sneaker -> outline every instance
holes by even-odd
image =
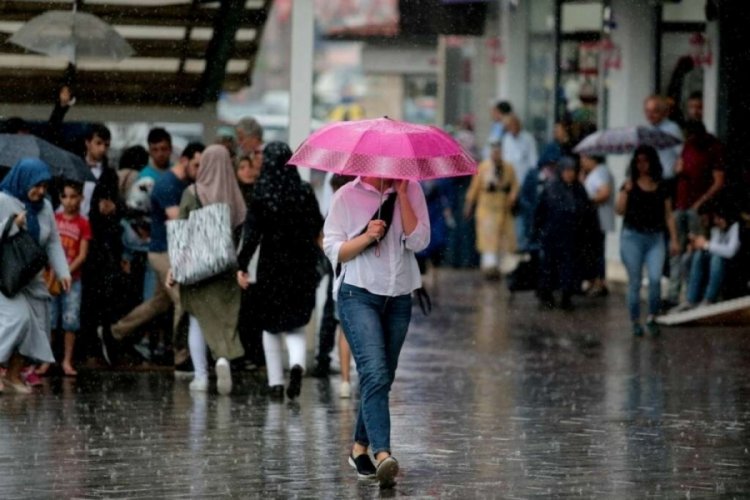
[[[298,397],[301,391],[301,387],[303,370],[299,365],[295,365],[290,372],[290,381],[286,393],[287,397],[291,399]]]
[[[32,387],[42,385],[42,381],[39,375],[37,375],[33,366],[29,366],[21,372],[21,377],[27,386]]]
[[[215,369],[217,377],[217,391],[222,395],[227,395],[231,393],[232,387],[232,381],[230,365],[226,358],[219,358],[216,363]]]
[[[195,377],[189,385],[189,390],[196,392],[206,392],[208,389],[208,377]]]
[[[27,384],[23,382],[17,383],[11,381],[6,378],[2,380],[4,387],[4,392],[8,393],[25,394],[32,394],[32,389]]]
[[[370,479],[374,477],[377,471],[372,461],[367,453],[363,453],[355,458],[351,453],[347,461],[352,467],[356,469],[357,473],[359,479]]]
[[[656,321],[654,317],[650,317],[647,322],[646,327],[649,333],[652,337],[657,337],[659,336],[661,332],[660,327]]]
[[[389,456],[381,461],[378,465],[376,471],[376,477],[381,488],[391,488],[396,484],[395,479],[399,471],[399,466],[397,460],[391,456]]]
[[[686,301],[687,302],[683,302],[676,306],[668,310],[668,314],[673,314],[682,312],[687,311],[695,307],[696,306],[692,304]]]
[[[194,368],[191,360],[189,359],[182,363],[174,366],[174,378],[178,380],[192,379],[194,376]]]
[[[342,381],[340,385],[339,392],[339,396],[343,399],[347,399],[351,397],[351,386],[350,382]]]
[[[268,397],[273,400],[279,401],[283,401],[284,397],[284,385],[276,385],[268,388],[267,393]]]
[[[632,325],[632,333],[634,337],[643,337],[644,333],[644,331],[642,325],[638,322],[634,322]]]

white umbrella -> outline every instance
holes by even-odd
[[[127,41],[108,24],[94,15],[77,11],[75,5],[71,11],[52,10],[33,18],[25,24],[11,37],[9,41],[26,49],[53,57],[63,57],[73,65],[82,58],[119,61],[133,55],[134,51]]]
[[[656,149],[662,149],[676,146],[683,141],[679,138],[655,128],[643,126],[615,128],[598,131],[587,136],[572,150],[576,153],[590,155],[622,154],[631,153],[639,146],[645,145],[654,147]]]

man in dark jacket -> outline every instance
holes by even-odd
[[[85,160],[96,180],[85,182],[82,212],[88,216],[92,231],[92,238],[87,259],[82,271],[82,323],[81,327],[83,352],[88,358],[96,358],[100,351],[108,363],[110,359],[104,341],[105,330],[111,322],[115,312],[113,305],[117,303],[117,294],[120,281],[120,266],[122,250],[120,218],[122,209],[119,197],[118,177],[114,169],[109,167],[107,155],[111,137],[110,131],[103,124],[91,124],[85,138]]]

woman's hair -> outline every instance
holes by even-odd
[[[149,160],[149,155],[146,149],[142,146],[138,145],[134,145],[124,150],[119,161],[119,169],[133,169],[139,171],[145,167]]]
[[[234,163],[235,169],[236,172],[239,168],[240,164],[244,161],[250,162],[251,166],[253,160],[251,156],[250,155],[246,155],[242,154],[244,155],[239,156]]]
[[[663,177],[663,169],[656,149],[651,146],[646,145],[642,145],[637,147],[633,154],[629,168],[630,179],[635,183],[638,179],[639,173],[637,166],[637,160],[638,156],[643,155],[647,157],[649,165],[649,175],[657,182],[661,181]]]

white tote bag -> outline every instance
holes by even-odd
[[[216,203],[191,211],[187,220],[171,220],[166,223],[167,229],[168,251],[173,278],[177,283],[185,285],[194,284],[237,267],[237,258],[232,236],[229,205],[222,203]]]

